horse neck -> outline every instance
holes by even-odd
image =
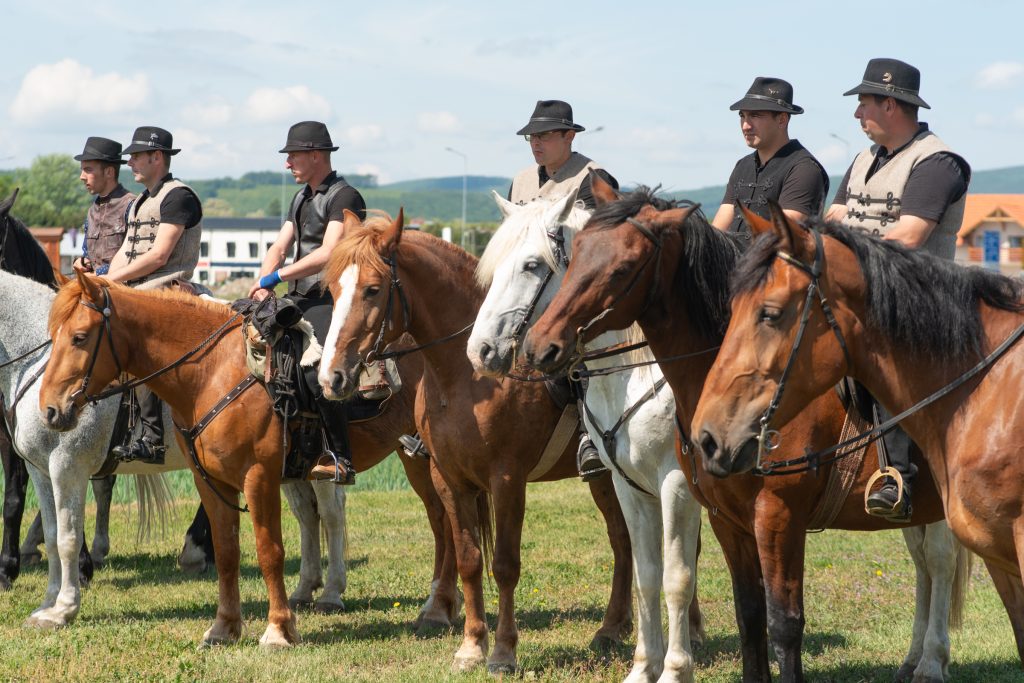
[[[7,273],[0,273],[0,348],[0,364],[21,355],[48,339],[47,324],[47,313],[54,297],[52,290]],[[0,368],[0,384],[4,386],[5,395],[11,395],[10,385],[17,382],[34,363],[27,360]],[[39,357],[34,353],[33,358]]]

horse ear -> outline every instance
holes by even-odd
[[[660,212],[651,223],[652,227],[660,230],[680,226],[685,222],[688,217],[700,207],[700,203],[688,206],[680,207]]]
[[[94,302],[99,302],[102,296],[99,285],[95,278],[89,276],[83,271],[76,269],[76,275],[84,296]]]
[[[573,192],[560,200],[554,205],[558,209],[557,222],[560,223],[564,223],[567,219],[574,207],[579,193],[579,188],[577,187]]]
[[[589,176],[591,183],[592,194],[595,200],[596,205],[600,206],[618,199],[618,195],[615,189],[599,174],[592,168],[589,171]]]
[[[404,221],[404,207],[400,207],[399,212],[389,228],[383,234],[383,242],[386,252],[389,256],[394,254],[400,243],[403,231]]]
[[[7,199],[0,203],[0,215],[7,215],[13,206],[15,202],[19,192],[20,188],[16,187],[13,191],[12,195]]]
[[[499,209],[502,214],[503,218],[507,218],[514,212],[517,207],[517,205],[503,197],[493,190],[492,189],[492,194]]]
[[[754,236],[772,231],[773,226],[772,222],[751,211],[739,203],[738,206],[743,215],[744,219],[750,228]]]
[[[362,226],[362,222],[357,214],[346,208],[343,211],[343,223],[344,233],[347,235]]]
[[[61,287],[65,284],[70,281],[70,278],[66,276],[56,268],[53,269],[53,274],[58,287]]]
[[[798,258],[808,233],[792,219],[786,215],[780,205],[775,200],[769,200],[770,224],[771,228],[780,238],[780,249],[788,252]]]

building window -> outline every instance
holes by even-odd
[[[1007,237],[1010,248],[1019,248],[1022,246],[1022,242],[1024,242],[1024,237],[1020,236],[1014,236],[1012,235]]]
[[[201,283],[205,283],[209,281],[209,274],[208,272],[204,270],[200,270],[199,272],[200,280]]]
[[[229,242],[226,244],[227,250],[227,258],[234,258],[236,254],[236,244],[233,242]]]
[[[258,257],[258,242],[251,242],[248,244],[249,248],[249,257],[254,258]]]
[[[269,251],[273,243],[274,242],[266,242],[265,247],[266,245],[266,250]]]
[[[209,256],[209,243],[203,240],[200,245],[200,257],[205,258]]]

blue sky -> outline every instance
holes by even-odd
[[[282,167],[281,147],[290,124],[307,118],[326,121],[340,149],[334,164],[339,170],[377,173],[383,182],[463,173],[463,160],[445,147],[464,152],[470,174],[509,176],[532,161],[526,144],[513,133],[527,121],[537,99],[560,98],[573,104],[576,121],[595,131],[578,136],[576,148],[602,163],[623,183],[659,184],[674,190],[724,184],[735,161],[746,152],[734,113],[727,110],[757,75],[781,76],[795,85],[795,101],[808,113],[794,118],[790,131],[818,156],[831,174],[841,174],[866,140],[852,116],[856,100],[841,93],[859,82],[869,57],[899,57],[923,70],[921,95],[934,108],[922,118],[977,170],[1024,164],[1024,4],[1018,0],[910,2],[682,2],[378,2],[374,3],[181,0],[163,5],[94,0],[87,3],[15,2],[4,8],[3,69],[0,73],[0,169],[28,165],[39,153],[80,153],[86,135],[102,135],[126,142],[137,125],[158,125],[171,130],[182,152],[174,159],[175,174],[200,179]]]

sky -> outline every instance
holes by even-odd
[[[309,118],[326,122],[339,149],[333,163],[340,172],[377,173],[381,183],[460,174],[510,176],[533,161],[526,143],[514,133],[527,122],[537,99],[564,99],[572,104],[576,121],[589,129],[577,137],[574,148],[601,163],[623,184],[650,184],[674,191],[724,184],[737,159],[748,153],[729,105],[742,97],[756,75],[790,80],[805,114],[793,118],[789,132],[813,152],[832,175],[842,174],[857,151],[869,144],[853,117],[856,99],[841,94],[860,82],[868,58],[895,56],[922,70],[921,96],[932,106],[921,118],[977,171],[1024,164],[1024,3],[1019,0],[807,2],[669,2],[414,2],[267,2],[263,0],[180,0],[162,5],[94,0],[87,2],[10,2],[4,9],[0,79],[0,168],[26,167],[40,154],[80,153],[89,134],[127,142],[136,126],[156,125],[170,130],[182,152],[174,158],[174,175],[192,179],[239,176],[248,171],[283,170],[282,148],[290,124]]]

